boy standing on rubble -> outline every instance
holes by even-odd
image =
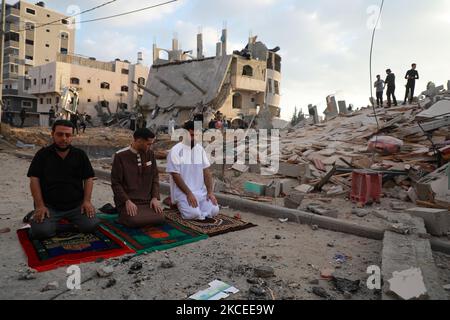
[[[386,83],[382,80],[380,75],[377,75],[377,80],[374,85],[375,89],[376,87],[377,106],[379,107],[383,107],[383,99],[385,84]]]

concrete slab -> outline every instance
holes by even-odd
[[[282,175],[283,176],[295,178],[301,178],[310,177],[310,171],[309,164],[292,164],[281,162],[280,161],[278,174]]]
[[[428,119],[446,115],[448,116],[450,112],[450,101],[446,100],[440,100],[433,105],[427,110],[424,111],[420,113],[416,116],[416,119]]]
[[[431,247],[429,240],[420,238],[420,234],[426,233],[425,227],[423,219],[411,216],[407,214],[393,213],[393,217],[403,223],[411,226],[413,230],[412,235],[403,235],[386,230],[383,242],[382,259],[382,275],[384,280],[384,284],[382,296],[383,300],[393,300],[398,299],[397,295],[393,294],[389,282],[397,275],[394,273],[400,273],[414,268],[422,270],[423,280],[427,293],[428,299],[433,300],[447,300],[448,297],[439,280],[437,267],[436,267]],[[415,283],[409,283],[407,277],[404,284],[415,286]]]
[[[446,236],[449,231],[450,233],[450,211],[443,209],[439,209],[423,208],[418,207],[412,208],[407,210],[406,213],[410,214],[417,217],[424,219],[425,224],[427,231],[431,234],[435,236]]]

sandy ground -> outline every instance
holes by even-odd
[[[367,266],[381,264],[380,254],[383,243],[349,235],[321,230],[314,231],[308,226],[282,222],[248,213],[242,212],[243,219],[255,223],[258,227],[235,233],[230,233],[167,251],[142,256],[123,263],[121,258],[97,263],[84,264],[80,266],[82,271],[82,290],[70,291],[66,289],[67,274],[65,268],[38,274],[36,279],[27,281],[18,280],[21,271],[27,269],[26,260],[18,241],[15,231],[22,226],[21,221],[24,215],[33,208],[26,173],[30,162],[0,151],[1,173],[2,181],[0,185],[1,200],[0,213],[0,229],[10,228],[11,232],[0,235],[0,299],[170,299],[185,299],[200,290],[207,288],[208,283],[216,279],[222,280],[237,287],[241,292],[229,298],[245,300],[257,298],[248,292],[252,285],[248,281],[254,279],[253,271],[255,267],[270,266],[275,270],[275,277],[268,279],[261,286],[266,292],[262,299],[279,299],[321,299],[312,293],[312,280],[320,279],[320,271],[325,268],[336,266],[338,275],[354,280],[362,280],[361,288],[352,299],[379,299],[380,295],[365,288]],[[96,181],[94,195],[94,205],[98,207],[112,201],[111,189],[107,182]],[[96,270],[106,264],[113,265],[115,270],[112,276],[117,282],[112,288],[103,289],[109,280],[96,277]],[[336,291],[332,283],[320,280],[319,285],[326,289],[335,299],[345,299],[343,294]],[[144,266],[139,274],[129,274],[130,265],[139,260]],[[51,281],[59,282],[59,290],[40,292]],[[340,266],[333,258],[338,253],[352,257]],[[161,263],[168,260],[174,262],[174,267],[169,269],[162,268]],[[225,209],[224,214],[234,215],[235,212]],[[445,258],[443,264],[448,262]]]

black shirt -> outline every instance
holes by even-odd
[[[395,86],[395,75],[394,73],[390,73],[389,75],[388,73],[385,83],[387,84],[388,88],[395,88],[396,84]]]
[[[28,177],[32,177],[39,178],[44,202],[47,207],[57,210],[64,211],[68,211],[76,208],[80,206],[84,199],[84,181],[95,176],[92,166],[85,152],[72,146],[69,153],[64,160],[57,154],[55,144],[37,152],[32,162],[28,172]]]
[[[417,70],[412,69],[408,71],[405,77],[405,79],[408,79],[408,82],[413,83],[414,83],[416,79],[419,79],[419,75]]]

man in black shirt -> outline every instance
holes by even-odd
[[[395,74],[389,69],[386,70],[387,76],[387,77],[385,81],[385,86],[387,86],[387,91],[388,107],[390,107],[392,106],[392,102],[391,97],[392,97],[394,103],[394,107],[398,105],[395,95],[396,84],[395,81]]]
[[[416,69],[417,65],[416,64],[412,64],[412,69],[408,71],[405,77],[408,81],[407,82],[406,88],[405,99],[403,105],[406,105],[406,103],[409,99],[409,103],[412,104],[414,96],[415,87],[415,83],[419,78],[419,74],[417,70]]]
[[[35,155],[28,172],[31,191],[34,200],[35,210],[31,222],[31,232],[34,239],[47,239],[56,235],[58,223],[61,219],[66,219],[77,227],[81,233],[90,233],[95,231],[99,222],[95,215],[95,209],[91,203],[91,199],[94,183],[94,172],[90,162],[85,152],[72,146],[73,128],[71,121],[59,120],[54,123],[52,130],[52,136],[54,143],[50,146],[42,149]]]

